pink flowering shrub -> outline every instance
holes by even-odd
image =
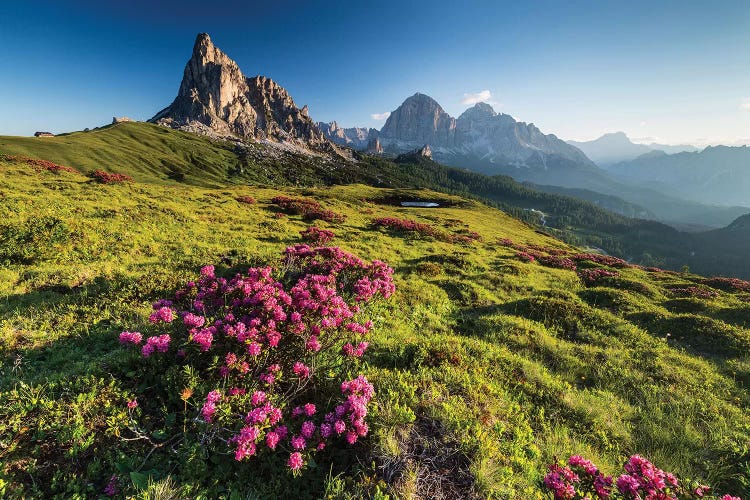
[[[635,266],[619,258],[613,256],[589,253],[583,253],[581,254],[575,254],[569,257],[573,260],[577,262],[589,261],[597,264],[620,268],[631,268]]]
[[[285,250],[281,268],[253,268],[230,279],[217,276],[212,265],[204,267],[197,281],[188,283],[170,299],[156,302],[149,320],[160,333],[146,338],[138,332],[121,332],[119,342],[141,348],[142,357],[152,358],[160,367],[189,366],[199,374],[197,417],[202,423],[203,438],[229,447],[238,462],[263,454],[288,453],[287,466],[294,471],[301,469],[313,453],[337,442],[355,443],[368,434],[367,416],[374,389],[363,375],[342,382],[339,377],[365,353],[368,344],[364,339],[374,324],[364,319],[363,306],[377,298],[388,298],[394,293],[393,270],[381,261],[366,262],[336,247],[314,247],[296,245]],[[182,401],[194,395],[192,387]]]
[[[750,282],[736,278],[720,277],[711,277],[713,278],[702,279],[702,283],[711,287],[727,291],[739,291],[750,292]]]
[[[99,170],[95,170],[90,176],[97,182],[103,184],[116,184],[128,182],[132,182],[133,178],[125,174],[114,173],[110,173],[105,171]]]
[[[427,224],[408,219],[401,219],[394,217],[384,217],[371,220],[374,227],[380,227],[403,233],[413,233],[433,238],[450,243],[462,243],[469,244],[481,240],[481,235],[473,231],[465,230],[452,234],[446,232]]]
[[[423,236],[429,236],[440,240],[442,236],[442,232],[428,224],[408,219],[401,219],[394,217],[383,217],[381,218],[372,219],[372,225],[376,227],[381,227],[401,232],[410,232],[419,234]]]
[[[38,159],[17,155],[0,155],[0,160],[17,163],[24,163],[33,167],[38,172],[43,171],[47,171],[55,173],[63,172],[78,173],[76,169],[66,166],[54,163],[50,161]]]
[[[329,230],[321,229],[315,226],[311,226],[300,232],[300,234],[303,240],[310,243],[314,245],[322,245],[327,243],[334,239],[335,233]]]
[[[541,264],[547,267],[557,268],[561,269],[565,269],[575,271],[577,267],[575,263],[569,258],[556,255],[541,255],[537,257],[537,261]]]
[[[273,198],[272,203],[278,206],[288,214],[300,215],[306,220],[323,220],[327,222],[343,222],[347,216],[323,208],[317,201],[305,198],[293,198],[281,195]]]
[[[588,286],[592,286],[599,280],[603,278],[612,277],[619,277],[619,273],[617,271],[609,270],[601,268],[595,268],[593,269],[579,269],[577,272],[578,275],[584,283]]]
[[[601,473],[595,464],[581,456],[573,455],[564,464],[556,463],[551,464],[543,481],[544,485],[551,493],[554,500],[662,500],[703,499],[738,500],[742,499],[727,494],[720,497],[711,495],[709,487],[699,484],[692,484],[679,480],[674,474],[663,471],[646,459],[638,455],[632,455],[624,465],[624,471],[616,480]]]
[[[523,261],[528,262],[535,262],[538,255],[523,251],[520,251],[516,253],[516,257]]]
[[[240,203],[247,204],[251,205],[256,204],[256,199],[251,196],[247,195],[241,195],[236,198],[236,201]]]

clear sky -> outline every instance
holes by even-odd
[[[245,75],[266,74],[288,89],[299,106],[308,104],[313,119],[380,128],[387,113],[416,91],[430,95],[455,117],[477,99],[489,101],[499,110],[566,139],[592,139],[606,132],[623,130],[635,139],[694,144],[750,142],[750,3],[746,0],[614,1],[463,1],[459,0],[401,1],[184,0],[39,0],[2,2],[0,12],[0,135],[28,135],[38,130],[71,131],[108,123],[115,114],[145,120],[172,102],[197,33],[207,31],[216,45],[238,62]]]

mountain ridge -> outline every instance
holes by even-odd
[[[667,154],[673,154],[681,152],[694,152],[700,150],[692,145],[667,145],[654,143],[646,144],[634,143],[625,132],[620,131],[604,134],[599,138],[589,141],[576,141],[570,140],[565,142],[578,148],[586,154],[593,162],[602,167],[607,167],[618,162],[632,160],[644,154],[661,151]]]

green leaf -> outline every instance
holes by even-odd
[[[124,474],[128,474],[133,471],[132,467],[129,463],[125,462],[118,462],[114,465],[120,473]]]
[[[147,489],[148,485],[148,475],[134,471],[130,472],[131,481],[136,488],[143,490]]]

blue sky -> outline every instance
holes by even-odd
[[[490,101],[497,109],[566,139],[588,139],[619,129],[635,138],[673,143],[750,143],[750,4],[745,1],[484,1],[290,1],[226,1],[71,0],[66,2],[39,0],[32,2],[5,2],[0,11],[0,134],[27,135],[37,130],[68,131],[105,124],[116,114],[145,120],[170,103],[175,95],[196,34],[205,31],[250,76],[263,73],[287,88],[300,106],[308,103],[313,119],[380,128],[383,121],[371,117],[395,109],[406,97],[418,91],[432,96],[455,117],[477,98]]]

